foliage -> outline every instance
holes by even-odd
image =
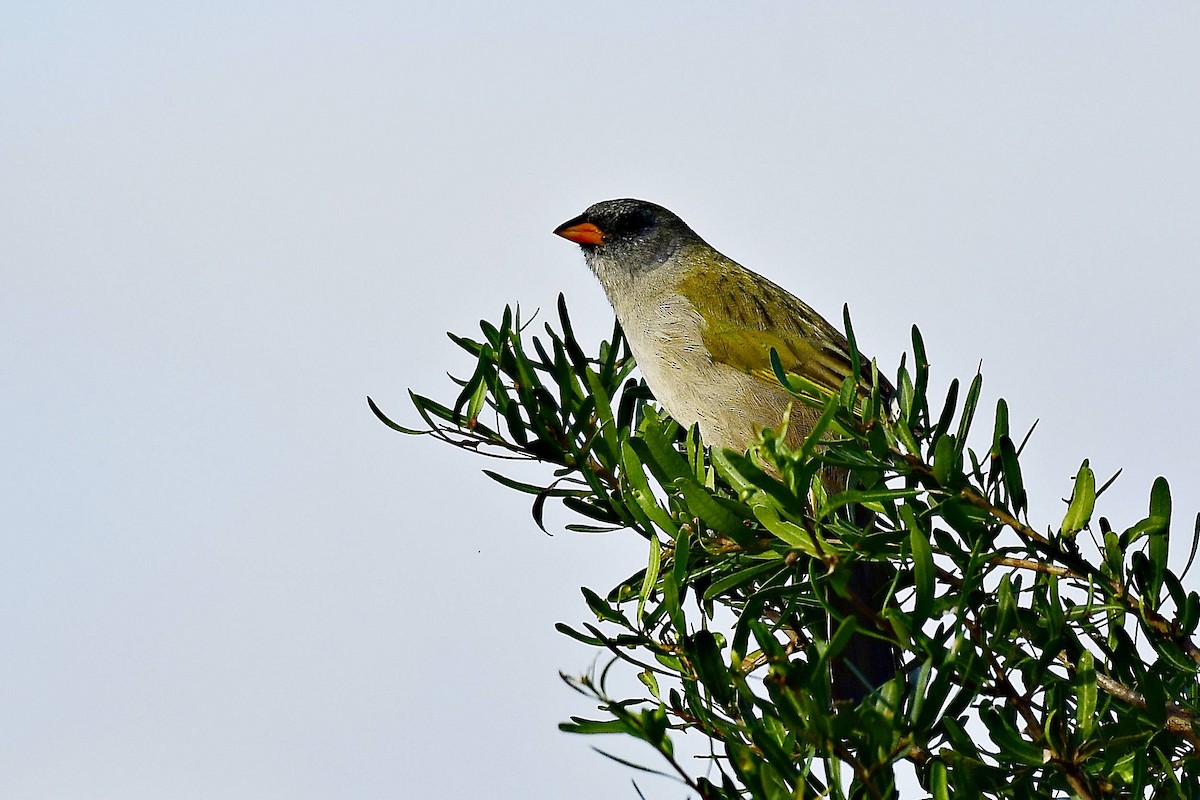
[[[879,385],[864,399],[850,383],[832,398],[792,384],[797,400],[824,409],[818,429],[799,452],[792,452],[769,430],[750,454],[705,451],[697,437],[656,410],[617,327],[593,359],[579,346],[560,296],[558,329],[545,325],[545,338],[529,335],[509,308],[498,326],[482,322],[482,341],[450,335],[477,363],[451,405],[411,395],[427,429],[405,429],[371,406],[383,422],[404,433],[428,433],[463,449],[553,464],[553,480],[531,485],[488,470],[490,478],[533,497],[533,518],[543,527],[546,502],[555,499],[585,519],[571,530],[632,530],[647,540],[647,564],[607,593],[582,589],[595,621],[559,630],[613,659],[604,671],[566,680],[598,703],[598,718],[575,717],[561,728],[581,734],[623,734],[646,742],[700,798],[896,797],[896,768],[906,761],[933,798],[1122,797],[1200,797],[1200,686],[1197,681],[1200,598],[1168,564],[1171,504],[1166,480],[1154,481],[1147,516],[1121,531],[1094,513],[1101,488],[1084,460],[1061,523],[1036,525],[1028,519],[1028,496],[1003,399],[996,406],[989,447],[978,452],[967,445],[977,414],[982,376],[975,375],[963,396],[955,379],[939,407],[930,405],[928,364],[920,334],[913,328],[912,366],[899,365],[894,409],[881,402]],[[855,633],[886,638],[904,653],[904,669],[855,707],[832,703],[827,665]],[[856,562],[890,563],[895,574],[881,613],[848,596],[848,577]],[[698,733],[712,743],[699,775],[675,756],[675,742],[682,732]],[[828,497],[818,476],[828,465],[852,469],[855,489]],[[613,664],[637,674],[645,691],[629,698],[609,695]],[[869,508],[874,519],[858,525],[850,508]]]

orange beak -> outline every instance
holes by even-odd
[[[578,217],[565,223],[554,230],[555,234],[581,245],[588,245],[597,246],[603,244],[604,239],[602,231],[595,225],[589,222],[580,222]]]

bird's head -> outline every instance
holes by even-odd
[[[554,233],[580,245],[589,267],[604,281],[609,277],[633,278],[655,269],[670,259],[685,245],[700,241],[695,233],[674,213],[656,204],[636,199],[616,199],[595,203],[580,215],[555,228]]]

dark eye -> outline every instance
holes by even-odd
[[[655,219],[651,210],[644,208],[635,208],[622,213],[614,222],[611,229],[612,234],[619,238],[633,238],[643,233],[653,226]]]

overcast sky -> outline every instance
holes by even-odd
[[[563,3],[60,3],[8,7],[0,34],[0,537],[0,795],[7,798],[289,798],[506,797],[635,798],[629,773],[554,726],[591,709],[556,677],[588,668],[592,652],[552,628],[589,619],[577,587],[606,588],[638,567],[645,549],[635,536],[542,535],[528,518],[528,501],[481,476],[479,458],[388,431],[367,412],[365,394],[411,425],[406,389],[451,397],[445,373],[471,370],[443,332],[471,333],[507,303],[546,309],[565,291],[587,341],[608,333],[612,313],[575,247],[549,232],[596,200],[633,195],[671,207],[718,249],[792,290],[835,321],[848,301],[862,348],[892,372],[917,322],[926,336],[937,391],[983,362],[986,408],[1007,397],[1017,430],[1042,420],[1023,461],[1037,525],[1057,524],[1078,463],[1087,456],[1101,477],[1126,469],[1099,507],[1120,528],[1144,516],[1151,480],[1162,473],[1174,487],[1178,558],[1200,502],[1197,353],[1200,339],[1200,6],[1188,3],[823,4]],[[638,779],[648,797],[683,797],[678,784]]]

